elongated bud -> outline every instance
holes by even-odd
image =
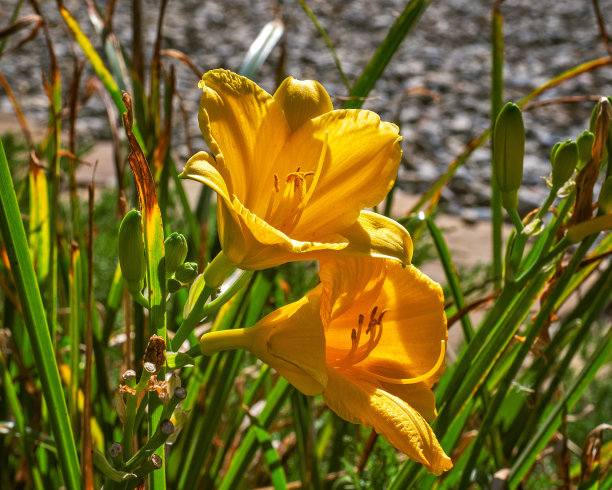
[[[591,132],[586,130],[577,138],[576,142],[578,146],[579,152],[579,159],[582,166],[591,159],[592,150],[594,139],[594,134]]]
[[[274,94],[274,99],[281,104],[288,123],[293,132],[308,120],[333,110],[333,105],[329,96],[325,89],[319,82],[311,80],[302,81],[289,77],[283,81]]]
[[[556,143],[555,143],[551,151],[550,155],[550,159],[551,165],[553,164],[555,155],[557,151],[563,143],[562,142],[558,142]]]
[[[518,190],[521,186],[523,174],[523,164],[525,140],[525,132],[520,108],[515,103],[507,103],[500,112],[497,118],[494,131],[493,149],[494,173],[498,186],[502,194],[503,205],[508,211],[515,210],[518,205]]]
[[[136,283],[141,284],[144,279],[146,272],[146,266],[144,245],[140,211],[136,210],[132,210],[127,213],[123,219],[119,229],[118,244],[119,258],[121,271],[124,278],[128,283]]]
[[[175,273],[175,278],[179,281],[184,284],[191,284],[195,280],[198,275],[198,268],[197,263],[191,262],[187,262],[180,265],[177,269]]]
[[[566,181],[570,179],[578,162],[579,156],[579,151],[577,143],[570,140],[568,140],[561,145],[556,152],[552,164],[552,183],[553,189],[559,189]]]
[[[170,277],[185,260],[188,250],[187,242],[184,236],[181,234],[174,232],[169,235],[164,242],[166,270],[166,275]]]
[[[602,186],[599,195],[599,202],[598,204],[601,211],[606,214],[612,212],[612,177],[607,177]]]

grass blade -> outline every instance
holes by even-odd
[[[120,89],[109,71],[91,43],[80,27],[78,23],[71,14],[65,7],[60,6],[60,12],[64,20],[98,76],[113,100],[120,113],[126,112],[126,108],[122,98],[122,94]],[[141,146],[145,146],[137,126],[135,124],[132,129],[136,138]]]
[[[405,37],[411,30],[432,0],[411,0],[405,8],[402,13],[390,29],[386,37],[381,43],[361,75],[354,84],[349,94],[351,100],[346,101],[343,105],[343,109],[360,108],[363,103],[363,98],[367,97],[373,87],[382,74],[387,65]]]
[[[23,311],[24,321],[30,337],[34,356],[41,380],[43,395],[49,409],[48,414],[53,434],[56,441],[59,461],[65,484],[70,490],[80,488],[80,471],[75,442],[72,433],[62,386],[47,322],[30,256],[25,233],[8,165],[1,140],[0,141],[0,230],[11,263],[14,280]]]
[[[331,41],[327,35],[323,27],[319,22],[313,11],[309,8],[305,0],[298,0],[303,9],[309,17],[319,32],[331,54],[342,78],[348,93],[351,89],[351,85],[349,80],[343,69],[339,58]]]
[[[497,0],[492,11],[492,40],[491,44],[492,50],[491,85],[491,128],[494,128],[495,122],[503,104],[503,74],[504,52],[503,29],[503,19],[499,9],[501,1]],[[491,180],[491,188],[492,238],[492,275],[495,281],[496,288],[501,287],[502,267],[502,229],[503,221],[501,195],[495,177],[492,173]],[[494,172],[495,166],[492,161],[492,172]]]

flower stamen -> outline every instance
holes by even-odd
[[[365,333],[369,338],[367,342],[360,346],[361,333],[365,320],[365,316],[361,313],[358,318],[358,330],[351,329],[351,348],[347,354],[328,362],[333,366],[339,369],[344,369],[356,364],[366,359],[371,352],[378,344],[382,336],[382,319],[387,310],[382,311],[377,319],[376,314],[379,308],[375,306],[371,313]],[[328,346],[328,352],[332,352],[337,349]]]

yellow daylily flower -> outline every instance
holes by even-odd
[[[343,419],[369,427],[384,435],[389,442],[412,459],[425,465],[430,472],[438,474],[451,468],[453,464],[441,447],[427,421],[436,418],[435,400],[431,387],[440,377],[444,369],[447,332],[441,287],[412,266],[404,268],[399,262],[372,257],[321,261],[320,271],[321,283],[300,301],[281,308],[263,319],[252,328],[208,333],[201,337],[200,346],[204,354],[210,355],[223,349],[246,348],[275,369],[301,391],[310,395],[321,393],[327,405]]]
[[[199,124],[211,154],[202,151],[191,157],[181,175],[209,186],[218,193],[218,225],[221,244],[226,261],[244,269],[259,270],[291,261],[320,259],[340,250],[344,256],[376,256],[392,258],[406,264],[411,261],[412,245],[408,232],[395,221],[362,209],[376,205],[386,196],[393,184],[401,157],[397,125],[382,121],[375,113],[365,110],[334,110],[329,95],[318,82],[287,78],[272,97],[251,81],[226,70],[213,70],[204,75],[199,86],[203,90],[199,113]]]

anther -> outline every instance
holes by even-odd
[[[376,306],[375,306],[372,311],[371,313],[370,320],[374,319],[374,318],[376,315],[378,307]]]
[[[383,310],[380,314],[378,319],[377,322],[380,326],[382,324],[382,320],[384,316],[389,310]]]
[[[274,188],[276,192],[280,192],[279,179],[277,174],[275,172],[274,177]]]

